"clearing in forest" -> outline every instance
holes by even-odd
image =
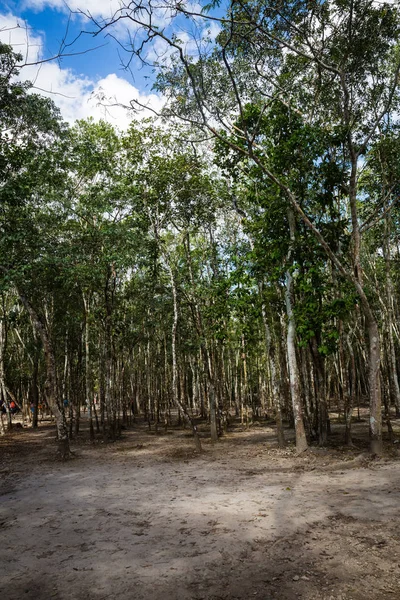
[[[0,439],[1,501],[0,533],[1,541],[0,599],[4,600],[111,600],[115,599],[156,600],[276,599],[339,600],[394,599],[400,597],[400,463],[397,457],[372,461],[354,449],[313,450],[302,456],[296,456],[293,447],[281,451],[276,447],[273,430],[264,424],[229,434],[213,447],[206,439],[202,455],[196,454],[188,432],[176,431],[157,436],[140,425],[123,433],[123,438],[115,443],[89,445],[84,434],[72,444],[74,459],[63,463],[54,458],[54,430],[48,425],[11,434]]]

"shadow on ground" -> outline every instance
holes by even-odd
[[[205,454],[197,455],[189,438],[179,432],[159,437],[140,428],[126,433],[123,442],[90,445],[84,440],[74,445],[75,459],[64,463],[53,460],[53,431],[45,427],[35,432],[15,434],[0,443],[0,533],[2,552],[0,580],[1,600],[47,600],[51,598],[63,600],[205,600],[254,598],[288,600],[386,600],[400,597],[400,515],[400,464],[397,460],[364,462],[346,470],[346,461],[355,455],[346,451],[317,452],[296,458],[293,449],[277,450],[271,432],[255,429],[228,436],[215,447],[205,443]],[[325,469],[332,463],[344,466],[331,472]]]

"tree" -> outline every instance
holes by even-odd
[[[0,162],[2,166],[0,184],[1,209],[0,218],[1,239],[0,256],[0,268],[4,287],[13,286],[17,291],[18,295],[41,339],[46,361],[49,404],[56,417],[59,448],[61,457],[65,458],[69,455],[68,435],[64,411],[58,388],[55,352],[50,325],[44,304],[40,305],[38,288],[48,277],[49,259],[54,248],[51,233],[47,228],[49,221],[46,211],[48,202],[53,202],[55,189],[60,182],[62,163],[56,144],[62,139],[65,128],[60,119],[59,113],[51,101],[28,92],[30,83],[15,83],[13,78],[18,72],[17,66],[20,56],[12,52],[11,47],[0,45],[0,107],[2,120]],[[34,294],[34,281],[36,277]]]
[[[378,133],[378,127],[393,110],[397,94],[400,65],[398,49],[399,18],[397,8],[389,3],[376,4],[370,0],[333,0],[329,2],[303,2],[287,3],[263,0],[259,2],[231,2],[224,17],[196,13],[180,3],[167,7],[178,20],[184,17],[193,23],[194,32],[204,31],[204,23],[218,22],[222,29],[215,44],[195,44],[198,53],[190,53],[179,37],[157,27],[151,15],[161,7],[154,8],[150,5],[144,10],[142,4],[131,4],[97,27],[102,32],[118,20],[127,20],[140,29],[134,51],[146,61],[145,48],[155,40],[160,40],[173,57],[169,64],[157,63],[161,73],[156,87],[168,94],[169,104],[165,113],[171,118],[183,119],[208,132],[258,165],[266,178],[280,190],[289,207],[309,229],[340,275],[349,281],[357,293],[365,317],[369,340],[369,381],[371,449],[374,454],[381,452],[381,396],[379,376],[380,352],[378,323],[365,288],[361,262],[361,225],[358,205],[360,197],[358,185],[360,163],[365,157]],[[272,105],[287,105],[292,112],[299,112],[304,122],[322,124],[341,139],[341,151],[336,160],[345,173],[340,196],[343,209],[349,209],[351,226],[351,266],[340,258],[312,216],[302,208],[301,200],[286,178],[276,171],[264,149],[256,143],[259,122],[249,128],[243,118],[246,104],[249,99],[259,107],[261,116]],[[242,126],[234,125],[239,117]]]

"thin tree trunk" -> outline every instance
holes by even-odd
[[[289,374],[290,388],[295,426],[296,442],[296,448],[299,453],[304,452],[308,447],[304,425],[300,389],[300,382],[295,343],[296,335],[296,330],[295,319],[293,309],[293,299],[294,295],[293,290],[294,285],[291,270],[292,257],[295,234],[295,223],[293,211],[289,207],[288,214],[290,233],[290,246],[288,254],[288,268],[286,274],[286,287],[285,292],[286,310],[288,319],[287,334],[287,357]]]
[[[349,126],[348,135],[348,144],[351,161],[351,170],[349,184],[349,197],[352,226],[353,258],[354,273],[357,291],[360,297],[365,317],[369,340],[369,393],[370,415],[370,449],[372,454],[380,455],[382,451],[382,419],[380,373],[380,341],[378,324],[363,286],[363,277],[360,254],[361,248],[361,240],[357,202],[357,180],[358,158],[351,135],[351,130]],[[349,115],[348,108],[349,98],[344,78],[342,78],[343,90],[345,94],[345,119],[349,125]]]
[[[106,313],[105,318],[105,337],[104,341],[105,361],[105,384],[104,393],[107,422],[108,429],[107,434],[108,438],[115,442],[116,436],[116,423],[115,400],[113,393],[113,354],[112,331],[113,298],[116,276],[113,265],[110,265],[109,271],[104,290],[105,304]]]
[[[207,397],[209,401],[211,442],[214,443],[218,441],[216,406],[215,387],[210,353],[204,341],[201,341],[201,355],[203,360],[204,368],[207,379],[207,386],[205,386]],[[188,263],[190,279],[193,292],[193,302],[195,310],[197,332],[201,339],[203,338],[203,329],[201,312],[196,295],[190,250],[190,237],[188,231],[186,234],[186,244],[184,244]]]
[[[39,365],[39,350],[36,330],[33,326],[33,335],[35,342],[35,348],[33,358],[33,368],[31,385],[32,401],[33,408],[32,417],[32,427],[37,429],[38,425],[38,419],[39,397],[38,381]]]
[[[316,385],[316,390],[315,399],[319,409],[318,412],[318,428],[319,446],[326,446],[328,439],[328,414],[326,398],[325,378],[324,369],[321,357],[318,350],[318,344],[315,336],[312,337],[311,344],[311,348],[314,364],[314,369]]]
[[[89,297],[85,297],[83,293],[83,301],[85,313],[85,334],[84,332],[85,340],[85,390],[86,402],[89,408],[90,440],[93,442],[95,438],[94,432],[93,415],[95,410],[93,394],[91,393],[90,352],[90,323],[89,319],[90,315],[90,302]]]
[[[63,460],[67,459],[70,455],[70,451],[68,433],[68,429],[62,402],[60,399],[57,382],[57,374],[53,344],[46,327],[44,323],[24,294],[19,292],[20,298],[30,317],[41,339],[45,357],[49,397],[48,397],[50,408],[55,417],[56,421],[59,454]]]
[[[389,239],[390,233],[388,219],[385,220],[385,238],[383,248],[386,271],[386,295],[387,321],[389,360],[389,375],[391,394],[394,401],[396,412],[396,416],[400,416],[400,389],[397,371],[394,337],[393,332],[393,284],[390,269],[390,243]]]
[[[281,406],[277,382],[275,356],[275,349],[272,345],[271,340],[271,334],[267,318],[265,305],[262,301],[262,314],[264,329],[266,352],[269,363],[270,376],[271,380],[271,386],[272,398],[275,411],[275,417],[276,423],[278,444],[282,449],[286,444],[283,427]],[[262,289],[260,286],[260,296],[262,293]]]
[[[375,319],[372,318],[367,320],[367,324],[369,339],[369,382],[370,404],[370,431],[371,453],[379,456],[382,452],[382,425],[381,402],[380,367],[380,344],[378,324]]]
[[[167,266],[169,273],[173,296],[173,310],[172,341],[172,381],[173,399],[177,407],[182,413],[192,428],[196,448],[200,453],[202,450],[201,441],[197,431],[197,427],[186,408],[180,401],[178,393],[178,376],[177,367],[176,344],[178,317],[178,312],[177,291],[172,269],[172,268],[167,260]]]
[[[0,398],[2,398],[4,407],[6,412],[7,427],[8,431],[12,429],[12,415],[9,407],[9,403],[7,398],[7,394],[5,380],[4,358],[6,338],[5,329],[5,322],[2,317],[0,320]],[[1,432],[4,433],[4,426],[2,420],[1,425]]]
[[[341,320],[339,323],[339,360],[341,377],[342,393],[344,409],[345,427],[345,444],[351,447],[352,443],[351,431],[354,395],[354,389],[349,394],[349,379],[343,342],[343,324]],[[347,338],[349,347],[351,361],[353,369],[354,355],[349,338]]]

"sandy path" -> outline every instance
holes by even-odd
[[[267,453],[266,447],[227,440],[215,449],[208,447],[203,457],[194,456],[188,441],[146,437],[142,433],[141,444],[134,443],[104,447],[78,449],[76,459],[64,464],[42,460],[3,474],[0,514],[1,565],[0,600],[41,599],[95,600],[106,599],[186,599],[251,598],[363,599],[400,598],[400,462],[392,462],[345,470],[321,471],[323,460],[319,456],[316,468],[310,470],[311,459],[297,459],[290,453]]]

